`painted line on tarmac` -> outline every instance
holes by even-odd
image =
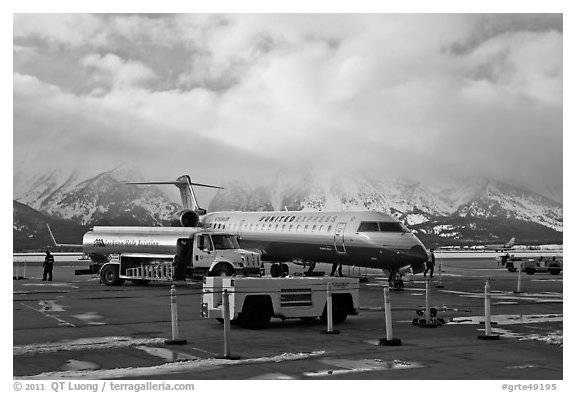
[[[215,369],[228,366],[267,363],[277,363],[288,361],[302,360],[324,356],[326,351],[315,351],[307,353],[286,353],[276,356],[235,360],[223,359],[208,359],[178,362],[176,363],[166,363],[158,366],[138,367],[121,368],[106,370],[83,370],[65,371],[47,372],[31,376],[18,376],[19,379],[30,379],[34,380],[41,379],[57,380],[62,379],[88,379],[93,380],[127,378],[131,379],[142,378],[148,378],[152,376],[160,376],[171,375]]]
[[[24,306],[34,311],[36,311],[48,318],[53,319],[58,322],[59,326],[77,327],[75,325],[62,319],[57,317],[57,316],[49,314],[48,312],[52,311],[50,310],[45,310],[44,308],[40,309],[37,309],[24,303],[20,303]],[[41,303],[43,302],[38,302]]]

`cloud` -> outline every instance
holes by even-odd
[[[43,40],[52,45],[65,45],[75,47],[85,45],[89,42],[103,44],[105,43],[105,31],[102,19],[97,16],[89,14],[14,14],[14,38],[35,38]]]
[[[33,36],[36,55],[50,60],[50,73],[28,66],[24,55],[15,67],[15,117],[20,123],[15,132],[30,136],[39,128],[51,128],[55,134],[66,132],[78,147],[91,140],[94,155],[106,157],[118,152],[145,165],[148,157],[138,152],[169,151],[172,168],[178,160],[191,167],[208,167],[225,174],[226,168],[258,170],[259,166],[286,168],[354,169],[379,175],[424,178],[473,174],[512,178],[534,183],[552,179],[562,184],[562,21],[558,17],[510,15],[270,15],[252,15],[176,15],[149,17],[136,15],[86,16],[89,25],[81,28],[76,39],[68,31],[83,19],[76,16],[41,17],[34,28],[36,16],[15,18],[15,38],[23,51]],[[60,81],[67,75],[75,81],[72,89]],[[161,171],[162,162],[154,161],[155,170]],[[15,146],[26,141],[15,135]],[[524,154],[534,155],[534,159],[526,160]],[[57,60],[65,53],[67,61]]]
[[[92,68],[98,72],[92,76],[95,84],[100,84],[100,82],[109,83],[116,89],[122,89],[141,86],[144,83],[156,78],[158,76],[150,68],[138,61],[127,61],[114,54],[109,53],[103,56],[96,54],[87,55],[81,61],[82,65],[88,68]]]

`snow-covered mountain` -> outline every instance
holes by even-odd
[[[466,220],[472,225],[469,229],[497,220],[504,220],[512,224],[506,229],[513,232],[522,230],[516,226],[529,224],[532,229],[542,227],[542,232],[560,234],[563,229],[563,204],[523,188],[488,179],[469,179],[448,188],[437,190],[418,182],[407,180],[375,180],[359,175],[327,177],[304,176],[299,179],[293,178],[288,182],[280,177],[268,184],[261,184],[236,181],[223,184],[225,190],[219,191],[210,205],[209,210],[278,210],[286,208],[290,210],[376,210],[390,213],[411,227],[417,227],[423,233],[462,240]],[[487,231],[485,238],[490,239],[506,237],[507,233],[497,234]],[[453,225],[457,220],[460,224],[458,228]]]
[[[87,179],[83,179],[75,172],[67,173],[61,170],[50,170],[31,180],[15,189],[15,200],[53,217],[69,220],[78,224],[85,225],[103,224],[142,225],[160,226],[167,223],[180,208],[177,204],[171,202],[165,194],[156,187],[150,186],[129,186],[122,183],[129,181],[139,181],[143,178],[136,169],[126,166],[121,166]]]
[[[376,210],[390,213],[418,232],[419,236],[429,236],[435,240],[448,239],[463,241],[506,241],[514,235],[517,239],[562,241],[563,221],[563,208],[561,203],[526,189],[490,179],[468,179],[446,187],[435,187],[411,180],[381,180],[358,174],[291,174],[283,173],[268,181],[264,179],[241,179],[219,184],[225,188],[216,194],[209,206],[208,211],[234,210],[247,211],[284,210]],[[78,225],[110,224],[115,225],[167,225],[181,207],[169,199],[162,189],[152,186],[126,186],[124,181],[144,181],[139,171],[126,165],[89,177],[72,170],[46,170],[35,176],[28,174],[15,176],[14,199],[50,217],[67,220]]]

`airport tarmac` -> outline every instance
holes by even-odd
[[[42,282],[40,263],[26,263],[25,279],[13,281],[13,375],[15,379],[57,380],[61,379],[198,380],[298,379],[303,380],[345,379],[350,380],[563,380],[563,274],[553,276],[548,274],[522,275],[521,292],[516,294],[518,275],[498,266],[493,258],[454,258],[437,260],[435,279],[431,284],[430,304],[439,310],[437,316],[447,323],[434,328],[419,327],[412,324],[417,309],[425,305],[425,283],[422,274],[407,277],[404,291],[391,291],[393,334],[403,345],[395,347],[378,345],[379,340],[386,337],[383,294],[384,273],[374,270],[344,268],[344,273],[369,275],[360,287],[360,313],[335,326],[340,333],[336,335],[323,334],[327,327],[320,322],[273,319],[268,329],[254,331],[232,326],[230,348],[232,354],[239,356],[238,360],[223,359],[223,325],[214,320],[203,320],[200,315],[202,282],[190,282],[177,285],[179,336],[188,342],[183,345],[166,345],[164,341],[171,338],[169,283],[156,283],[144,287],[128,284],[118,287],[103,287],[96,276],[74,276],[74,269],[86,266],[86,262],[71,260],[65,262],[56,260],[53,282]],[[484,285],[488,278],[491,285],[492,332],[501,335],[498,340],[479,339],[484,333]],[[442,286],[439,281],[438,262],[442,262]]]

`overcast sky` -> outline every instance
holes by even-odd
[[[105,170],[123,162],[137,166],[145,177],[171,179],[188,172],[197,181],[221,182],[249,173],[309,169],[364,172],[375,178],[402,177],[440,179],[453,176],[489,176],[534,187],[562,187],[563,23],[562,15],[520,14],[179,14],[165,15],[15,14],[13,28],[13,140],[14,170],[34,170],[51,166],[82,167]]]

